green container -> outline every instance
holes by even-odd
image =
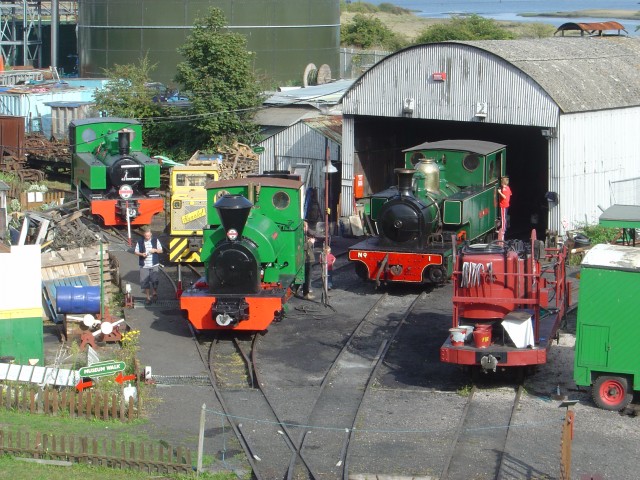
[[[16,364],[28,364],[30,359],[39,359],[38,365],[43,366],[44,362],[43,335],[43,324],[42,317],[5,318],[0,311],[0,346],[0,356],[13,356]]]
[[[580,275],[580,295],[577,322],[574,367],[574,381],[581,386],[593,386],[593,398],[598,406],[612,410],[621,410],[631,399],[631,391],[640,389],[640,363],[637,358],[640,347],[640,322],[638,315],[640,308],[640,250],[632,247],[599,244],[588,251],[582,263]]]

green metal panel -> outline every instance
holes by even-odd
[[[462,218],[463,202],[458,200],[445,201],[444,205],[443,222],[450,225],[459,225],[463,223]]]
[[[130,147],[132,151],[142,151],[142,127],[136,120],[122,119],[98,118],[83,119],[73,120],[70,124],[70,139],[73,139],[73,150],[75,153],[92,152],[106,141],[110,141],[112,145],[115,140],[115,147],[109,144],[109,149],[117,148],[117,135],[111,135],[112,133],[122,129],[127,128],[133,131]]]
[[[94,157],[88,153],[82,153],[78,154],[74,154],[72,159],[73,163],[73,183],[81,183],[93,190],[102,190],[106,189],[107,179],[106,177],[107,167],[103,164],[94,159]]]
[[[149,162],[144,162],[144,188],[160,188],[160,176],[161,168],[158,163],[153,163],[149,158]]]
[[[576,346],[574,379],[578,385],[590,385],[591,372],[627,374],[640,375],[640,362],[638,362],[638,353],[640,346],[640,319],[637,313],[640,309],[640,271],[629,271],[582,265],[581,269],[580,292],[580,303],[578,311],[576,335]]]
[[[78,38],[81,76],[104,77],[103,69],[112,67],[116,64],[130,64],[147,54],[150,61],[159,67],[152,73],[153,79],[168,84],[173,84],[177,65],[182,59],[177,50],[184,42],[196,18],[202,18],[211,7],[218,7],[225,13],[230,30],[247,36],[247,49],[255,53],[255,70],[279,81],[300,80],[306,65],[313,62],[317,66],[328,63],[336,79],[339,70],[340,9],[338,0],[83,0],[78,7]]]
[[[595,368],[603,368],[607,366],[608,362],[609,338],[609,327],[593,325],[581,325],[579,335],[582,340],[579,347],[580,353],[576,356],[579,366],[587,366]]]
[[[467,239],[475,239],[494,228],[495,222],[496,208],[487,208],[487,205],[492,205],[495,198],[495,188],[491,188],[482,190],[475,188],[468,188],[445,199],[444,206],[443,221],[445,225],[468,225]]]
[[[281,228],[291,230],[299,227],[301,212],[301,194],[300,190],[293,189],[262,186],[259,197],[257,201],[257,206],[261,214],[269,218],[274,222],[281,225]],[[274,202],[275,194],[280,198],[288,197],[289,201],[286,207],[281,202],[278,207]]]
[[[43,325],[41,317],[29,317],[31,318],[8,319],[0,319],[0,356],[14,356],[16,363],[27,364],[30,359],[40,359],[39,365],[44,365],[43,332]]]

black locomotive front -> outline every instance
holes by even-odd
[[[208,276],[209,292],[216,296],[216,300],[212,306],[212,315],[218,325],[226,326],[249,318],[249,306],[245,299],[246,295],[256,295],[261,291],[260,278],[260,264],[257,244],[242,235],[252,206],[251,202],[242,195],[226,195],[216,202],[215,207],[218,211],[223,228],[226,233],[225,238],[216,245],[208,262]]]
[[[377,222],[380,238],[380,245],[385,246],[399,246],[409,248],[423,248],[428,236],[432,231],[432,226],[435,220],[432,205],[426,205],[413,195],[412,185],[414,170],[406,169],[395,169],[398,176],[398,193],[384,204],[380,210]]]
[[[143,164],[130,155],[130,133],[127,130],[118,132],[118,155],[113,155],[106,159],[109,184],[117,189],[124,185],[134,188],[143,180]]]

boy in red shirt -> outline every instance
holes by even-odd
[[[512,195],[512,192],[509,186],[509,176],[504,176],[501,180],[501,186],[498,190],[500,212],[501,216],[501,225],[500,229],[498,233],[498,239],[503,241],[505,240],[505,236],[507,224],[507,212],[510,205],[510,199]]]

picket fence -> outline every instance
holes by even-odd
[[[29,432],[15,432],[0,430],[0,455],[10,455],[22,457],[87,464],[113,468],[132,469],[144,472],[164,474],[177,473],[188,473],[193,471],[190,450],[180,447],[174,448],[169,445],[160,444],[156,446],[139,442],[117,442],[113,440],[49,434],[38,432],[31,436]]]
[[[0,387],[0,408],[34,414],[56,415],[67,414],[71,417],[84,417],[88,419],[113,420],[127,421],[138,418],[138,410],[135,406],[133,397],[118,399],[118,395],[89,391],[77,392],[73,390],[64,389],[60,391],[56,389],[48,387],[41,391],[37,391],[32,388],[18,386],[6,385]]]

